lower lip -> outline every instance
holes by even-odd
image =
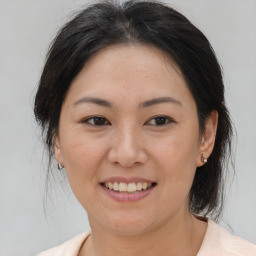
[[[111,190],[101,185],[100,185],[105,192],[113,199],[116,201],[121,202],[128,202],[137,201],[142,199],[148,196],[152,191],[155,187],[154,185],[146,190],[139,191],[132,193],[117,192],[113,190]]]

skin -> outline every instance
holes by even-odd
[[[65,166],[66,172],[72,189],[76,197],[87,212],[93,235],[88,238],[81,249],[79,255],[112,255],[155,255],[196,255],[200,247],[207,227],[207,223],[194,217],[189,210],[189,193],[197,167],[204,164],[201,159],[202,152],[207,158],[211,153],[214,145],[217,123],[217,113],[213,112],[208,120],[203,135],[199,130],[196,104],[179,69],[171,59],[162,51],[152,46],[135,44],[133,45],[116,45],[105,48],[90,58],[72,83],[62,107],[58,134],[54,138],[56,160]],[[103,180],[113,176],[130,177],[137,177],[151,180],[158,183],[148,196],[140,200],[131,202],[117,202],[107,195],[100,184]],[[148,106],[142,105],[147,101],[162,97],[171,97],[176,102],[165,102],[152,104]],[[99,98],[109,102],[112,106],[107,106],[93,102],[85,102],[84,97],[90,97]],[[103,116],[103,125],[96,125],[92,116]],[[162,125],[154,118],[157,116],[164,116]]]

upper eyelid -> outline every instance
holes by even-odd
[[[94,125],[92,124],[91,124],[87,121],[94,118],[101,118],[105,119],[110,125],[110,121],[106,118],[104,116],[98,115],[91,115],[93,116],[89,116],[87,117],[82,119],[81,122],[83,123],[87,123],[91,125]]]
[[[172,122],[174,122],[176,121],[172,118],[168,116],[164,115],[156,115],[151,117],[144,123],[146,123],[152,120],[153,119],[160,117],[162,117],[168,119]]]
[[[102,118],[107,119],[107,118],[101,115],[96,115],[98,114],[94,115],[90,115],[83,118],[82,119],[82,120],[86,120],[94,118]]]
[[[101,115],[92,115],[87,117],[82,119],[81,122],[86,123],[89,120],[95,118],[102,118],[106,120],[109,124],[111,124],[109,120],[105,117]],[[148,118],[146,122],[143,123],[146,124],[152,120],[159,117],[163,117],[169,120],[171,122],[169,123],[176,122],[174,119],[168,116],[164,115],[154,115],[156,116],[151,116],[153,117]]]

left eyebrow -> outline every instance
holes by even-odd
[[[155,98],[144,102],[140,104],[140,107],[145,108],[143,107],[148,107],[156,104],[169,103],[173,103],[179,105],[183,106],[181,105],[183,104],[179,101],[171,97],[161,97],[159,98]]]

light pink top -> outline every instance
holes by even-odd
[[[219,225],[208,219],[208,225],[204,239],[201,247],[197,255],[198,256],[256,256],[256,245],[253,244],[239,237],[232,235]],[[90,232],[85,232],[58,246],[41,253],[37,256],[77,256],[80,249],[82,245],[86,239],[90,234]]]

